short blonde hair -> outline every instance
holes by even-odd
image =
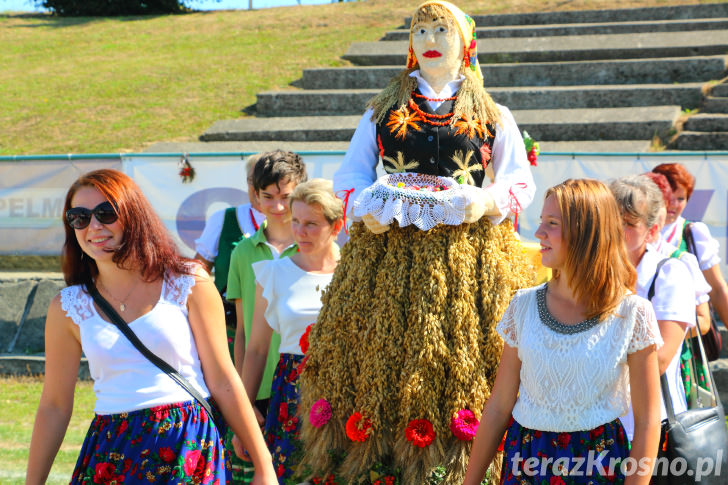
[[[256,153],[258,154],[253,154],[247,157],[245,164],[246,168],[246,180],[248,184],[253,185],[253,174],[255,167],[256,163],[261,159],[262,153]]]
[[[315,178],[298,184],[289,197],[291,208],[295,201],[300,201],[310,205],[315,204],[321,207],[324,216],[329,223],[332,224],[337,221],[343,219],[344,214],[342,201],[336,197],[333,191],[333,185],[332,181],[319,178]]]

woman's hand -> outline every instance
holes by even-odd
[[[259,410],[255,405],[253,405],[253,409],[256,417],[256,419],[262,430],[265,424],[265,419],[262,414]]]

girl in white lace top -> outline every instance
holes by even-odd
[[[26,484],[44,484],[64,436],[73,407],[74,389],[82,352],[88,359],[97,400],[93,419],[71,478],[70,483],[224,483],[230,481],[230,466],[222,441],[222,434],[204,408],[170,377],[145,358],[95,304],[88,290],[94,285],[146,347],[180,373],[202,397],[215,402],[228,425],[239,435],[255,464],[256,476],[253,483],[271,485],[277,483],[270,456],[227,350],[223,312],[218,293],[204,269],[180,256],[169,234],[136,184],[126,175],[116,170],[104,169],[85,173],[71,186],[65,198],[64,217],[66,236],[62,254],[62,265],[67,287],[51,302],[46,319],[46,373],[32,437]]]
[[[546,284],[517,292],[497,327],[505,343],[492,394],[483,410],[464,484],[475,485],[480,483],[501,442],[504,450],[501,478],[504,484],[537,483],[649,483],[659,437],[659,380],[656,348],[662,343],[651,306],[646,300],[633,294],[636,275],[623,246],[622,221],[614,199],[605,185],[593,180],[569,180],[547,191],[536,237],[540,240],[543,265],[554,269],[554,278]],[[639,422],[631,449],[618,418],[627,412],[631,402]],[[630,387],[641,391],[631,394]]]

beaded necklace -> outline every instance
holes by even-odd
[[[428,97],[419,93],[414,92],[412,93],[415,97],[423,99],[433,102],[453,101],[457,99],[457,96],[455,96],[444,98],[434,98]]]
[[[422,117],[422,121],[428,124],[435,126],[445,126],[450,124],[450,118],[455,114],[452,112],[442,115],[427,113],[421,110],[413,100],[414,99],[410,98],[409,103],[409,107],[418,114]],[[435,120],[446,120],[444,121],[433,121]]]
[[[548,328],[558,333],[571,335],[585,331],[593,327],[599,323],[599,315],[572,325],[563,324],[552,317],[547,308],[546,300],[547,284],[536,290],[538,314],[541,320]]]

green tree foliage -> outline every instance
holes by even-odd
[[[48,9],[58,16],[113,16],[136,15],[145,15],[179,13],[187,10],[183,1],[177,0],[43,0],[36,3]]]

